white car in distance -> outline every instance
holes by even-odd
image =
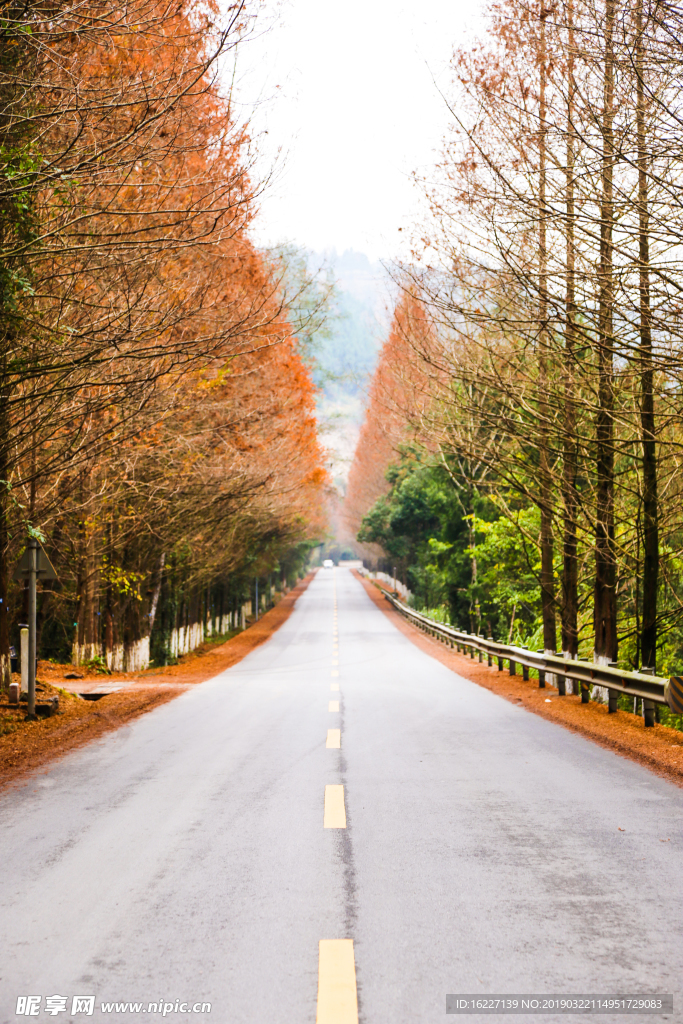
[[[322,564],[323,564],[323,568],[328,569],[334,568],[334,564],[333,560],[329,559],[325,559]]]

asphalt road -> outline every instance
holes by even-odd
[[[355,966],[360,1024],[426,1024],[446,1019],[446,993],[675,993],[673,1016],[589,1016],[588,1021],[683,1020],[681,790],[632,763],[463,679],[420,651],[375,607],[350,571],[320,571],[285,624],[267,643],[230,670],[43,771],[1,798],[0,1020],[16,1022],[17,997],[41,995],[39,1021],[154,1021],[162,1012],[103,1012],[102,1002],[171,1003],[164,1020],[240,1024],[314,1024],[320,968],[322,1024],[347,1024],[349,991],[333,972]],[[325,786],[344,786],[330,793],[329,813],[346,812],[346,827],[323,827]],[[506,1017],[465,1016],[462,1020],[571,1021],[579,1018],[549,1014]],[[75,995],[96,996],[94,1013],[70,1013]],[[67,998],[67,1010],[45,1014],[46,996]],[[176,1012],[176,1003],[211,1003],[211,1011]],[[319,941],[353,939],[353,946],[325,946],[325,967]],[[340,748],[325,746],[329,730],[340,730]],[[333,648],[337,590],[339,654]]]

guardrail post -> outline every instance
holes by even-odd
[[[655,721],[655,708],[654,701],[650,699],[642,698],[642,713],[645,727],[654,727]],[[654,674],[654,668],[645,666],[642,666],[638,672],[645,675]]]
[[[545,670],[538,669],[539,688],[545,688]],[[536,653],[545,654],[545,648],[541,648],[543,649],[538,649]]]
[[[608,687],[608,714],[616,713],[618,709],[618,697],[619,691]],[[610,668],[619,668],[619,662],[608,662]]]
[[[476,649],[474,645],[470,645],[470,658],[474,661]]]
[[[590,699],[590,693],[588,685],[584,682],[580,682],[581,702],[584,703],[589,703]]]
[[[509,675],[511,676],[515,676],[516,674],[516,666],[514,660],[510,659],[509,660]]]
[[[483,661],[483,653],[481,649],[481,647],[479,647],[478,652],[478,659],[481,664]],[[484,639],[483,636],[479,635],[477,639]]]
[[[566,696],[566,677],[561,675],[556,675],[556,681],[558,693],[559,696]]]
[[[492,667],[493,659],[490,649],[487,653],[488,665],[490,667]],[[489,642],[493,642],[493,638],[491,637],[486,638]]]
[[[498,671],[503,671],[504,667],[504,660],[502,656],[498,656],[497,659],[498,667]]]

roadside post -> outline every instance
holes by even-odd
[[[28,693],[29,667],[29,629],[27,625],[20,625],[20,661],[21,683],[20,691],[22,695]]]
[[[28,580],[28,668],[28,700],[27,719],[36,720],[35,703],[36,669],[36,626],[37,580],[39,576],[43,580],[57,580],[56,573],[41,545],[35,537],[29,537],[27,547],[15,570],[13,577],[17,581]],[[22,642],[22,686],[23,684],[23,653],[24,647]]]

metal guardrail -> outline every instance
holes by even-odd
[[[642,700],[645,726],[653,726],[655,721],[655,704],[667,705],[675,712],[680,713],[680,681],[677,676],[670,680],[642,673],[627,671],[613,665],[601,665],[583,660],[566,659],[558,654],[549,655],[542,651],[534,652],[527,648],[498,643],[491,638],[465,633],[431,619],[410,608],[384,589],[383,594],[401,614],[420,628],[453,647],[469,652],[472,659],[477,652],[481,663],[485,656],[490,667],[496,659],[499,671],[503,670],[503,662],[507,661],[510,675],[516,675],[518,664],[522,669],[523,678],[529,680],[529,669],[537,670],[539,678],[539,687],[545,687],[546,675],[553,676],[560,696],[565,696],[567,678],[580,684],[582,702],[588,703],[590,696],[589,685],[598,685],[608,689],[609,713],[617,712],[617,695],[622,693]]]

